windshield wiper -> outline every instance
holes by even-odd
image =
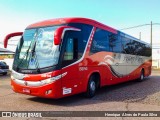
[[[33,47],[31,51],[31,59],[34,58],[35,58],[36,62],[36,68],[38,73],[42,72],[40,70],[39,64],[35,50],[36,45],[37,41],[35,41]],[[29,59],[29,61],[30,61],[30,60]]]

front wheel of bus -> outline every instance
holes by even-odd
[[[89,80],[87,89],[86,96],[87,98],[91,98],[95,95],[96,91],[96,86],[95,77],[92,75]]]

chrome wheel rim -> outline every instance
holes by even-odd
[[[93,80],[90,85],[90,89],[93,91],[95,91],[96,88],[95,83]]]
[[[144,78],[143,74],[141,74],[141,80],[145,79]]]

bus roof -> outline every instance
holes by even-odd
[[[117,34],[117,30],[113,28],[103,24],[94,20],[86,18],[58,18],[56,19],[52,19],[39,22],[32,24],[27,27],[27,29],[29,28],[33,28],[40,27],[49,26],[61,24],[74,23],[82,23],[91,25],[97,27],[101,28],[105,30],[107,30],[113,33]]]
[[[76,17],[72,17],[74,18],[61,18],[46,20],[35,23],[28,26],[27,29],[39,27],[50,26],[62,24],[75,23],[82,23],[91,25],[105,30],[109,31],[113,33],[118,34],[119,31],[120,33],[120,34],[126,37],[142,43],[147,44],[149,45],[150,44],[143,41],[133,37],[129,35],[115,29],[106,25],[91,19],[86,18],[82,18],[78,17],[80,18]]]

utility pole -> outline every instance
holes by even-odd
[[[151,22],[151,50],[152,48],[152,20]]]
[[[151,61],[152,59],[152,47],[153,49],[152,43],[153,45],[152,40],[152,20],[151,23]],[[152,65],[152,62],[151,63]]]

